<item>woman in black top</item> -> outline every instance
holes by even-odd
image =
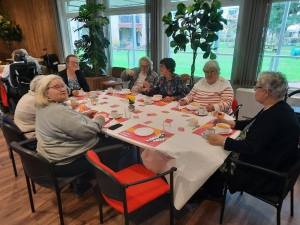
[[[59,72],[58,74],[63,80],[66,85],[70,88],[71,92],[72,95],[76,96],[79,94],[79,90],[82,89],[86,92],[89,92],[90,90],[89,86],[82,72],[83,71],[78,70],[78,64],[79,66],[78,57],[75,55],[68,55],[66,58],[66,64],[67,68],[66,69]]]

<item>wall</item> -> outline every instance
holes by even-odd
[[[12,51],[19,48],[23,48],[27,50],[29,54],[34,57],[39,57],[44,55],[43,49],[46,48],[48,49],[48,53],[54,53],[58,55],[58,46],[57,35],[55,25],[55,20],[53,10],[52,0],[0,0],[1,13],[5,13],[9,14],[11,20],[15,22],[19,25],[22,30],[23,34],[23,39],[21,43],[17,42],[11,42],[10,47]],[[4,41],[0,40],[0,59],[2,60],[10,56],[5,45]]]

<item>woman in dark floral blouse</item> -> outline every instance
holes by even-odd
[[[164,76],[160,76],[160,77],[155,79],[153,83],[153,87],[151,89],[151,85],[147,82],[144,82],[144,86],[145,88],[144,93],[148,95],[161,94],[163,97],[163,101],[169,102],[173,101],[178,100],[184,97],[188,94],[189,90],[188,88],[184,87],[183,81],[181,77],[174,73],[176,65],[175,61],[171,58],[165,58],[160,61],[160,73]]]

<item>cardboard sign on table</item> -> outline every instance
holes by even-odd
[[[206,128],[211,127],[213,127],[214,126],[213,121],[209,121],[209,122],[201,126],[191,133],[201,136],[202,136],[202,133],[206,131]],[[219,134],[226,137],[229,137],[234,134],[237,130],[233,129],[232,128],[232,132],[228,134]]]

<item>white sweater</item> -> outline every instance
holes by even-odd
[[[94,147],[99,141],[97,133],[99,133],[104,123],[104,119],[98,118],[92,120],[86,116],[66,107],[63,103],[50,103],[49,105],[43,108],[38,108],[36,115],[36,137],[38,142],[37,147],[37,152],[44,156],[50,161],[64,159],[88,150]]]

